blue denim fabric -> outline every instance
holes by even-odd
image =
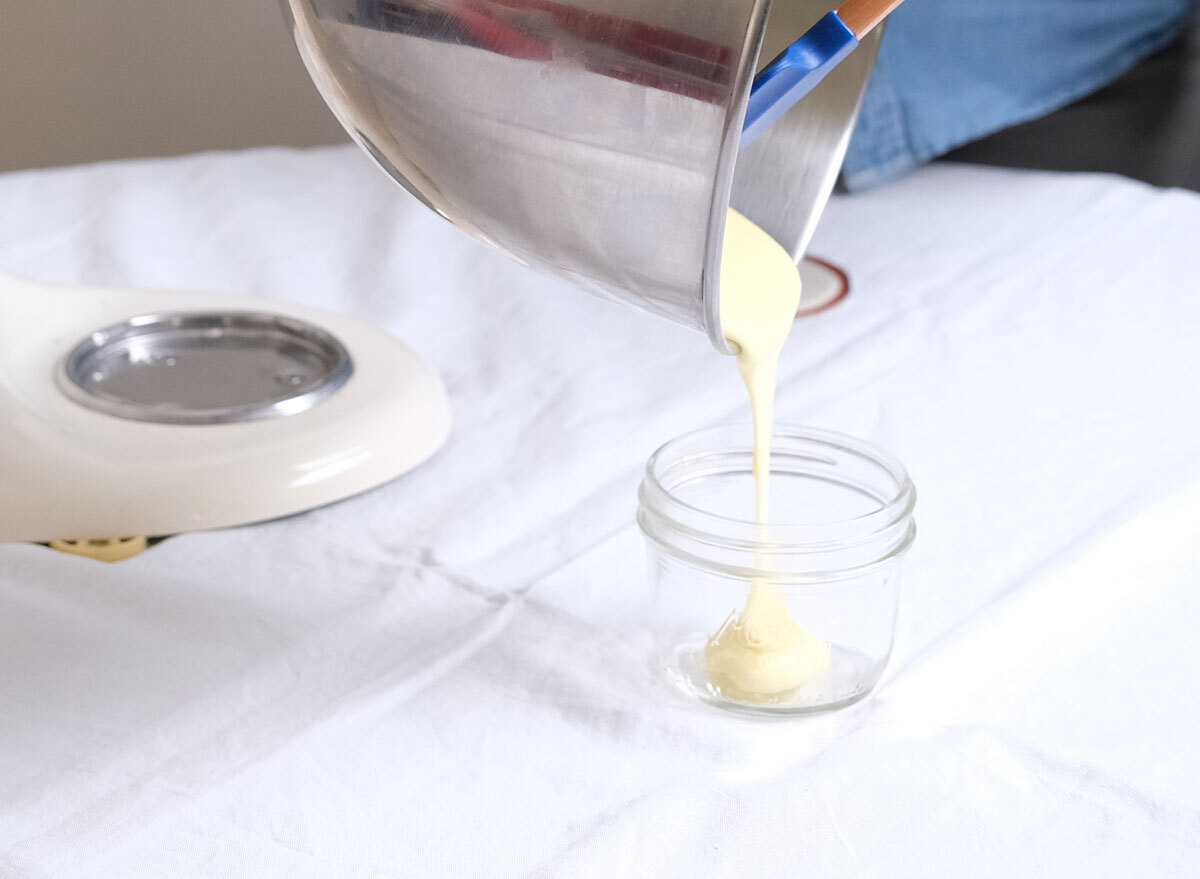
[[[843,184],[855,191],[893,179],[948,150],[1014,124],[1040,116],[1088,94],[1117,77],[1180,32],[1200,0],[908,0],[892,14],[843,167]]]

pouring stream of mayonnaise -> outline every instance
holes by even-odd
[[[727,212],[720,277],[720,310],[723,336],[737,349],[737,365],[750,397],[754,437],[752,467],[756,493],[756,519],[763,539],[769,519],[770,446],[773,427],[777,361],[799,306],[801,287],[799,270],[788,252],[765,232],[736,211]],[[704,652],[710,679],[728,695],[758,701],[772,700],[805,683],[829,664],[830,646],[807,631],[790,617],[784,595],[767,581],[754,580],[742,610],[729,616],[708,642]]]

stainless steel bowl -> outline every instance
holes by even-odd
[[[765,35],[768,59],[830,8],[825,0],[779,0],[768,19],[768,0],[281,0],[303,59],[324,98],[353,137],[390,175],[425,204],[462,228],[533,266],[707,333],[717,350],[726,351],[718,308],[719,258],[726,209],[731,202],[800,258],[836,176],[879,38],[875,35],[739,157],[738,144],[747,93]]]

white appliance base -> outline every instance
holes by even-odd
[[[160,535],[237,525],[279,517],[332,502],[387,482],[424,462],[443,445],[450,425],[449,403],[441,380],[410,348],[377,328],[352,318],[284,303],[210,294],[47,286],[0,275],[0,520],[0,541],[20,541]],[[305,320],[335,335],[350,352],[355,372],[335,393],[306,411],[246,423],[183,425],[129,420],[89,409],[67,397],[56,378],[67,352],[91,332],[142,313],[215,310],[268,312]]]

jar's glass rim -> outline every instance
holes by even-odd
[[[866,441],[832,430],[776,424],[773,433],[773,451],[788,440],[808,442],[826,446],[832,451],[854,454],[881,468],[896,485],[895,492],[881,501],[878,508],[857,516],[818,522],[797,523],[773,522],[763,525],[751,520],[729,517],[696,506],[681,499],[664,485],[661,476],[667,465],[683,447],[700,446],[714,452],[749,452],[749,436],[732,446],[728,440],[736,430],[745,434],[745,426],[725,424],[703,428],[678,436],[659,447],[648,460],[640,492],[641,505],[669,520],[672,528],[688,532],[694,537],[766,552],[796,552],[821,551],[871,540],[904,522],[912,515],[916,500],[916,489],[901,462],[890,453]],[[772,472],[778,458],[772,455]]]

